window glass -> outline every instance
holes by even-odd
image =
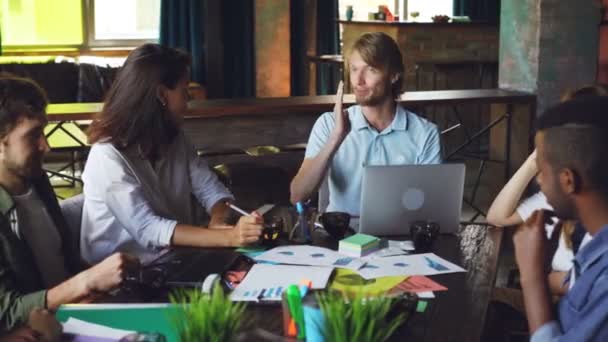
[[[52,46],[81,45],[83,41],[82,0],[0,0],[0,15],[2,38],[2,45],[7,47],[14,46]]]

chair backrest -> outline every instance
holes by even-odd
[[[60,205],[62,213],[68,225],[68,229],[72,232],[75,239],[78,244],[80,240],[80,232],[82,216],[84,200],[84,194],[80,194],[75,196],[61,201]]]

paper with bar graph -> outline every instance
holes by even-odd
[[[325,288],[334,268],[311,266],[277,265],[265,264],[255,264],[250,270],[243,280],[233,291],[230,296],[231,300],[236,301],[281,301],[281,295],[289,285],[293,284],[300,285],[303,280],[310,280],[312,283],[311,289],[321,289]]]

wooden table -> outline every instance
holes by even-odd
[[[453,341],[458,342],[479,341],[483,331],[487,309],[495,281],[498,257],[502,240],[502,229],[476,225],[469,225],[460,230],[457,235],[441,235],[435,243],[433,252],[442,257],[467,269],[467,273],[457,273],[429,276],[434,280],[447,287],[447,291],[435,292],[436,298],[427,300],[428,304],[425,313],[415,313],[409,320],[394,336],[393,341]],[[251,326],[271,333],[277,336],[283,336],[281,305],[262,305],[250,304],[247,309],[252,319]],[[143,301],[160,302],[166,300],[166,293],[144,294],[130,292],[129,297],[120,296],[106,299],[105,302],[139,302]],[[337,241],[320,243],[327,247],[337,247]],[[216,253],[225,253],[224,249]],[[316,244],[320,241],[315,239]]]
[[[429,305],[424,313],[417,313],[399,330],[391,341],[419,341],[432,342],[439,341],[443,342],[452,341],[456,342],[479,341],[483,332],[487,310],[495,280],[499,253],[502,240],[502,230],[498,228],[490,228],[486,226],[470,225],[463,229],[456,235],[441,235],[434,245],[434,253],[467,269],[467,273],[457,273],[429,276],[434,280],[447,287],[449,291],[435,292],[436,298],[427,300]],[[282,322],[279,308],[265,306],[251,306],[250,311],[254,314],[256,326],[278,334],[282,334]]]

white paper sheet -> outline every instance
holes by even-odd
[[[427,291],[423,292],[418,292],[417,295],[420,299],[431,299],[435,298],[434,292],[430,291]]]
[[[273,204],[265,204],[255,210],[258,214],[263,215],[264,215],[275,207],[275,205]]]
[[[370,259],[362,268],[357,271],[364,279],[371,279],[386,276],[413,275],[431,275],[458,272],[467,272],[464,269],[432,253],[398,256]]]
[[[395,247],[408,252],[413,252],[415,249],[413,242],[410,240],[399,241],[397,240],[388,240],[388,246],[391,247]]]
[[[356,271],[364,265],[366,262],[358,258],[346,256],[330,249],[320,247],[303,245],[294,245],[290,246],[283,246],[274,248],[253,258],[257,261],[275,262],[281,264],[320,266],[342,268],[350,269]]]
[[[333,268],[326,267],[304,266],[256,264],[249,271],[244,279],[233,291],[230,296],[231,300],[236,301],[256,301],[260,300],[269,301],[280,301],[282,292],[286,290],[288,286],[293,284],[300,285],[302,280],[310,280],[312,284],[311,288],[316,289],[321,289],[325,288],[331,275]],[[262,292],[262,297],[259,296]]]
[[[164,303],[87,303],[81,304],[65,304],[60,306],[60,310],[100,310],[132,309],[162,308],[171,306],[174,304]]]
[[[399,248],[391,246],[388,247],[384,248],[383,248],[370,254],[360,258],[363,260],[368,261],[371,259],[380,258],[399,255],[405,255],[409,253]]]
[[[82,335],[94,337],[105,338],[115,340],[119,340],[125,336],[130,334],[135,333],[135,331],[131,331],[111,328],[106,326],[101,325],[84,321],[71,317],[63,324],[63,333],[71,334],[76,335]]]

